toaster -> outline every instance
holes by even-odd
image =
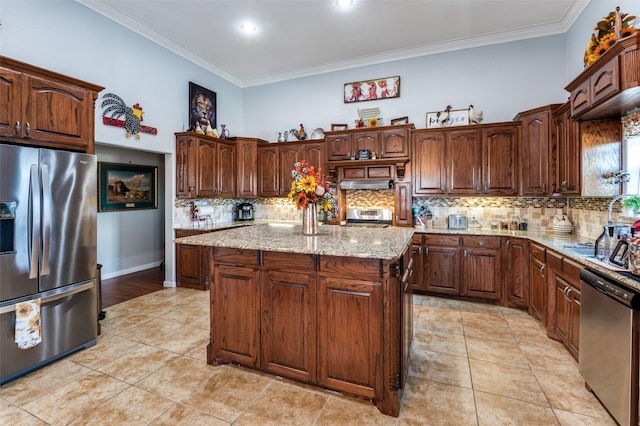
[[[455,215],[449,215],[448,218],[448,228],[451,229],[467,229],[468,224],[467,217],[468,216],[457,214],[453,214]]]

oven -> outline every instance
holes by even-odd
[[[381,228],[391,226],[393,222],[393,209],[373,208],[347,208],[346,222],[345,226],[353,226],[362,227]]]

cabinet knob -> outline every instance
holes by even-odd
[[[546,265],[542,265],[540,269],[539,270],[541,276],[543,277],[545,276],[544,271],[546,267]]]
[[[542,190],[545,194],[547,191],[547,185],[548,184],[544,183],[542,185]]]
[[[466,259],[467,257],[467,250],[465,250],[467,249],[463,250],[463,255]]]
[[[484,241],[480,241],[479,240],[478,245],[482,247],[483,245],[484,247],[485,243]]]
[[[507,240],[506,243],[506,248],[509,248],[510,246],[510,240]]]
[[[488,185],[486,182],[484,185],[484,192],[487,193],[488,191]]]
[[[30,137],[31,128],[29,122],[26,122],[26,126],[25,130],[27,138],[29,135]]]
[[[561,190],[563,191],[567,191],[568,186],[568,182],[569,181],[565,180],[563,182],[562,180],[561,186]]]
[[[22,129],[21,125],[19,121],[16,121],[16,125],[15,127],[16,131],[16,135],[20,135],[18,134],[20,133]]]

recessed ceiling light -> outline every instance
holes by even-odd
[[[350,7],[353,3],[353,0],[336,0],[336,4],[340,7],[342,8],[346,8]]]
[[[248,23],[243,23],[240,27],[243,32],[248,33],[253,33],[257,31],[257,27],[253,23],[247,22]]]

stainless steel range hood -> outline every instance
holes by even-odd
[[[339,185],[341,189],[346,189],[351,190],[355,189],[378,190],[390,189],[393,188],[393,180],[342,180]]]

